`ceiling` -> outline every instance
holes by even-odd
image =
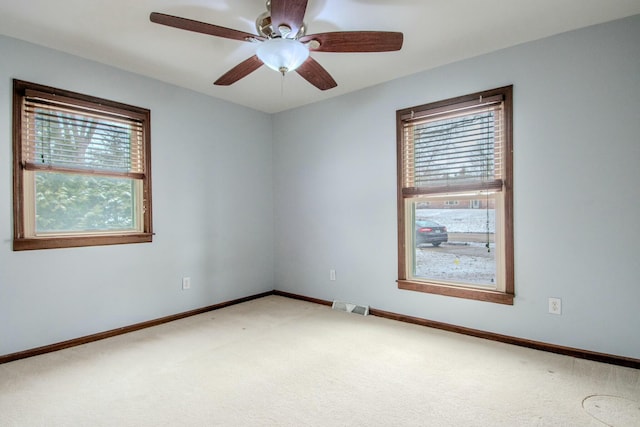
[[[269,113],[282,111],[343,94],[455,61],[559,33],[640,13],[640,0],[313,0],[309,0],[305,20],[308,34],[332,31],[368,30],[404,32],[404,44],[401,51],[384,53],[312,53],[313,57],[334,77],[339,86],[326,92],[318,90],[294,72],[284,77],[264,66],[229,87],[214,86],[212,82],[238,63],[253,55],[257,45],[185,31],[152,23],[148,15],[154,11],[197,20],[255,34],[255,18],[265,10],[265,0],[0,0],[0,34],[56,49]]]

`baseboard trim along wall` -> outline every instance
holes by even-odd
[[[371,315],[443,330],[495,341],[578,358],[633,368],[640,369],[640,359],[630,358],[557,345],[478,330],[406,315],[381,310],[369,307],[369,314]],[[333,305],[331,301],[276,290],[262,293],[204,307],[128,326],[44,346],[0,356],[0,364],[68,348],[100,340],[150,327],[230,306],[271,295],[275,295],[314,303],[329,306]]]
[[[463,327],[416,317],[404,315],[377,309],[370,307],[369,314],[375,316],[419,325],[486,339],[548,352],[584,359],[632,368],[640,369],[640,359],[619,356],[568,347],[520,338],[489,332]],[[331,301],[321,300],[304,296],[276,290],[273,294],[287,297],[331,306]]]
[[[0,364],[60,350],[120,335],[155,326],[188,317],[230,306],[271,295],[273,295],[274,291],[270,291],[225,302],[224,302],[168,316],[123,327],[78,338],[40,347],[0,356]]]

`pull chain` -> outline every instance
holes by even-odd
[[[487,239],[486,244],[487,252],[489,253],[491,252],[490,245],[490,229],[489,206],[489,192],[487,188],[486,195],[486,225]],[[486,161],[486,179],[488,184],[489,176],[489,151],[487,148]],[[488,113],[486,117],[487,117],[486,131],[487,135],[487,139],[486,143],[489,144],[490,135],[489,128],[489,121],[490,113]]]
[[[486,244],[487,252],[489,253],[491,252],[490,247],[490,231],[489,210],[489,195],[487,190],[486,195],[486,220],[487,240]]]
[[[281,81],[281,97],[285,96],[284,95],[284,86],[285,72],[282,72]]]

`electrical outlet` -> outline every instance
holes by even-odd
[[[561,300],[560,298],[549,298],[548,301],[548,311],[550,314],[561,315],[562,311],[562,307]]]
[[[191,281],[190,277],[183,277],[182,280],[182,288],[183,290],[187,290],[191,288]]]
[[[330,281],[336,281],[336,270],[334,269],[330,269],[330,272],[329,277]]]

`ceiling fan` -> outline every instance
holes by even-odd
[[[258,44],[256,54],[237,65],[220,77],[214,84],[225,86],[230,85],[247,76],[264,64],[283,74],[294,70],[302,77],[320,90],[326,90],[337,86],[335,80],[319,63],[309,56],[309,52],[383,52],[401,50],[404,35],[400,32],[376,31],[349,31],[329,32],[306,35],[306,25],[303,21],[307,5],[307,0],[267,0],[266,5],[267,11],[259,15],[256,21],[257,35],[202,22],[156,12],[150,13],[150,20],[155,23],[199,33]]]

